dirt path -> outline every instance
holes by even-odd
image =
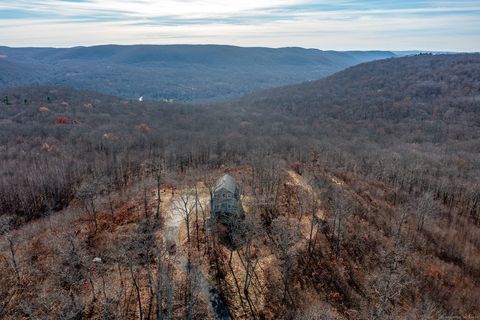
[[[309,182],[302,176],[291,170],[287,172],[292,181],[294,185],[301,187],[303,190],[309,194],[311,194],[314,192]],[[318,209],[316,213],[317,218],[325,221],[326,220],[326,216],[325,212],[321,209]],[[316,199],[319,199],[319,196],[315,196]]]
[[[164,236],[168,243],[175,243],[177,250],[176,249],[175,262],[177,267],[185,272],[187,271],[187,266],[188,260],[185,252],[182,248],[182,244],[180,230],[182,224],[185,224],[184,219],[183,212],[176,203],[179,199],[180,195],[178,193],[170,199],[170,204],[165,221],[165,227]],[[198,280],[200,287],[202,296],[207,297],[216,320],[230,320],[231,318],[226,304],[219,294],[216,288],[212,286],[208,278],[200,268],[196,268],[194,271],[200,276]],[[209,205],[209,196],[199,191],[199,201],[204,208]],[[194,197],[188,200],[193,202],[195,201]]]

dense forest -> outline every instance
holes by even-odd
[[[106,45],[102,46],[65,48],[18,48],[0,47],[0,88],[19,86],[45,84],[67,86],[78,89],[92,90],[125,98],[137,99],[141,96],[148,100],[203,101],[218,100],[276,86],[318,79],[359,63],[396,56],[393,52],[381,51],[350,51],[344,52],[297,48],[249,48],[230,46],[208,45],[135,45],[129,46]]]
[[[223,103],[199,105],[134,101],[62,87],[21,87],[2,90],[0,109],[0,193],[1,233],[0,316],[9,319],[29,318],[194,319],[473,319],[480,311],[480,129],[480,54],[422,55],[371,62],[355,66],[321,80],[264,91]],[[209,214],[214,181],[226,172],[235,177],[241,186],[245,218],[232,220],[228,226],[230,243],[221,235],[224,230]]]
[[[325,137],[319,139],[340,146],[348,162],[361,157],[360,163],[350,163],[355,169],[376,179],[395,184],[408,177],[400,168],[411,172],[422,190],[433,192],[446,203],[462,202],[475,220],[480,217],[478,198],[480,176],[478,158],[480,147],[479,114],[480,54],[463,55],[422,55],[406,58],[385,60],[354,67],[325,79],[300,85],[275,89],[240,99],[237,105],[274,113],[280,113],[302,121],[305,128],[315,128],[315,133]],[[370,172],[377,166],[381,172]],[[451,192],[439,191],[445,187]]]

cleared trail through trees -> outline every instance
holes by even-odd
[[[314,191],[309,182],[302,176],[291,170],[290,171],[289,169],[288,174],[293,184],[302,188],[305,192],[309,194],[313,194],[315,192]],[[319,208],[316,213],[316,217],[321,220],[326,220],[326,216],[325,212],[321,209]]]
[[[185,252],[182,248],[182,244],[180,230],[180,226],[185,222],[184,217],[184,213],[179,207],[174,205],[175,199],[180,196],[177,194],[172,199],[165,221],[165,238],[169,244],[175,244],[176,249],[175,260],[177,265],[182,271],[187,272],[187,268],[188,260]],[[215,319],[220,320],[229,320],[231,319],[228,307],[216,288],[211,285],[207,275],[199,268],[194,268],[199,276],[198,280],[201,291],[204,296],[208,297]],[[206,208],[209,204],[209,200],[208,196],[199,196],[198,201]]]

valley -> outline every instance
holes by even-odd
[[[318,79],[359,63],[397,56],[389,51],[357,51],[343,52],[296,48],[281,48],[277,49],[256,47],[249,48],[214,45],[135,45],[131,46],[105,45],[101,46],[66,48],[18,48],[0,47],[0,88],[43,84],[65,86],[82,90],[91,90],[130,99],[137,99],[143,96],[146,100],[188,102],[207,102],[216,101],[271,87]]]
[[[139,102],[136,95],[85,91],[57,85],[11,86],[0,89],[0,289],[0,317],[7,319],[51,318],[180,319],[474,319],[479,314],[480,276],[480,54],[441,54],[391,58],[365,63],[315,76],[318,80],[258,91],[222,101],[191,103],[153,101],[154,96]],[[226,238],[224,226],[212,219],[212,191],[219,177],[229,173],[240,186],[244,218],[233,220]],[[77,54],[85,59],[85,48],[60,53],[74,60]],[[38,49],[42,55],[61,54],[56,50]],[[107,47],[102,51],[110,60],[113,48]]]

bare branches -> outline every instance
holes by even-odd
[[[187,230],[187,240],[189,244],[191,240],[191,234],[190,229],[191,225],[192,215],[196,206],[196,200],[195,193],[191,190],[187,190],[179,195],[178,199],[174,200],[172,208],[175,211],[180,214],[185,223]]]

